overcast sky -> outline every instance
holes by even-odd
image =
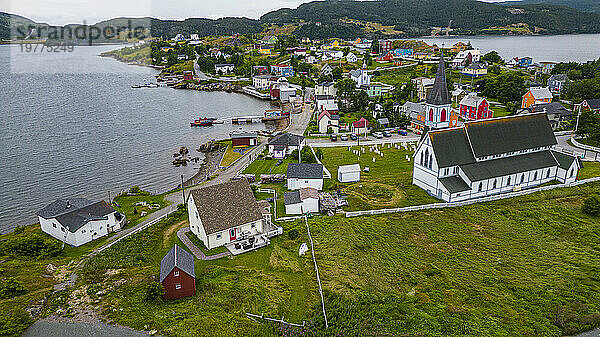
[[[215,18],[230,16],[242,16],[252,18],[258,18],[269,11],[282,8],[295,8],[301,4],[312,0],[0,0],[0,11],[21,15],[29,18],[37,22],[44,22],[56,25],[63,25],[69,23],[83,23],[84,19],[88,24],[116,17],[137,17],[150,16],[165,19],[183,19],[192,17]],[[499,0],[484,0],[490,2]]]

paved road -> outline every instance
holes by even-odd
[[[563,149],[571,153],[578,155],[583,155],[583,160],[595,161],[600,159],[600,153],[598,153],[591,151],[578,148],[571,145],[567,142],[571,137],[571,135],[564,135],[560,136],[557,136],[558,147]]]
[[[103,323],[72,323],[41,320],[36,322],[27,329],[25,331],[22,336],[27,337],[107,337],[111,336],[128,337],[137,337],[148,336],[148,334],[136,331],[128,328],[110,325]]]
[[[209,256],[206,256],[202,250],[195,245],[193,243],[185,234],[190,231],[190,227],[185,227],[177,230],[177,236],[196,257],[201,260],[212,260],[217,259],[231,255],[232,254],[228,251]]]

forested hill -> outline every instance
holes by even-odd
[[[520,1],[509,1],[498,3],[503,5],[514,6],[533,4],[539,4],[560,5],[569,7],[577,9],[581,11],[588,12],[592,12],[600,14],[600,0],[522,0]]]
[[[481,34],[547,34],[600,33],[600,14],[582,12],[568,7],[552,5],[515,5],[507,6],[470,0],[381,0],[379,1],[315,1],[301,5],[296,9],[282,9],[265,14],[260,20],[244,18],[223,18],[214,20],[210,19],[192,18],[181,21],[146,18],[117,18],[101,22],[93,25],[101,29],[107,26],[123,26],[130,22],[133,27],[143,26],[149,28],[152,36],[171,38],[180,33],[187,35],[195,33],[201,36],[259,33],[272,24],[293,24],[293,33],[299,37],[322,38],[336,37],[340,38],[371,37],[400,37],[430,35],[438,27],[447,27],[451,20],[452,35]],[[0,12],[0,39],[6,39],[10,36],[18,36],[13,30],[11,35],[10,28],[19,25],[33,25],[46,26],[22,17]],[[561,0],[526,0],[530,1],[563,1]]]
[[[427,35],[431,33],[431,27],[446,27],[451,19],[453,28],[457,29],[453,34],[488,34],[513,32],[518,33],[564,34],[573,33],[600,33],[600,14],[584,13],[574,9],[561,6],[545,5],[522,5],[510,7],[470,0],[382,0],[380,1],[317,1],[304,4],[295,9],[281,9],[264,15],[260,21],[268,22],[287,23],[305,21],[296,34],[301,35],[324,37],[332,33],[344,37],[357,36],[357,32],[366,30],[364,24],[369,22],[393,27],[395,31],[402,32],[407,35]],[[358,24],[352,21],[359,20],[363,25]],[[522,29],[527,26],[529,31]]]

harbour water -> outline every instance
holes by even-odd
[[[271,104],[242,94],[219,92],[205,92],[164,88],[130,89],[131,85],[153,80],[157,70],[145,67],[128,65],[110,58],[98,57],[101,52],[116,48],[112,46],[75,47],[72,53],[24,53],[18,45],[0,46],[0,189],[0,234],[13,229],[15,225],[33,223],[36,219],[34,213],[57,198],[68,197],[106,198],[137,184],[153,192],[162,192],[175,187],[180,181],[180,173],[189,178],[199,164],[178,168],[172,166],[172,154],[182,146],[187,146],[194,155],[203,156],[194,150],[202,143],[212,139],[224,138],[239,127],[227,122],[207,128],[191,128],[189,122],[200,116],[221,118],[262,114]],[[244,129],[264,129],[264,124],[244,125]]]
[[[580,35],[531,36],[471,36],[423,38],[418,39],[430,44],[445,45],[447,48],[460,41],[471,43],[473,47],[479,49],[483,54],[493,50],[497,51],[504,60],[514,57],[522,57],[529,56],[533,58],[535,62],[545,61],[564,62],[584,62],[600,58],[600,34],[582,34]]]

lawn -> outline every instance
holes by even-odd
[[[160,259],[178,240],[175,235],[176,229],[185,226],[186,215],[183,211],[92,258],[84,268],[83,278],[97,289],[112,289],[97,299],[106,317],[115,322],[138,329],[156,329],[163,336],[291,336],[277,330],[269,323],[261,324],[244,318],[246,312],[287,319],[293,322],[310,321],[310,336],[392,336],[561,336],[589,329],[600,324],[600,261],[597,257],[600,240],[599,220],[582,214],[580,210],[584,199],[600,189],[599,183],[572,188],[542,192],[516,198],[462,207],[367,217],[347,218],[339,216],[310,218],[309,222],[324,291],[330,330],[323,330],[317,287],[310,254],[300,257],[297,252],[300,244],[308,241],[303,220],[284,224],[284,235],[273,239],[268,247],[234,257],[210,261],[195,261],[197,294],[193,297],[172,301],[155,300],[147,291],[153,279],[159,272]],[[289,234],[293,229],[299,232],[299,238],[291,239]]]
[[[164,194],[154,195],[147,195],[143,192],[136,195],[131,195],[123,194],[114,198],[113,206],[117,211],[126,215],[127,223],[124,227],[125,228],[133,226],[147,219],[150,214],[170,204],[167,200],[164,199]],[[149,206],[140,206],[142,205],[135,206],[135,204],[141,202],[146,202]],[[159,205],[159,208],[148,207],[153,204]],[[142,212],[147,213],[142,217]]]
[[[358,158],[352,151],[360,150],[354,145],[349,152],[347,147],[322,148],[323,156],[322,162],[332,175],[332,179],[325,180],[325,188],[329,190],[341,189],[348,196],[349,206],[347,210],[351,211],[381,208],[389,208],[432,203],[438,201],[423,190],[412,184],[412,152],[403,148],[397,149],[393,146],[388,149],[387,145],[380,149],[383,157],[371,151],[369,146],[364,147],[365,153]],[[356,183],[348,183],[342,184],[337,181],[337,172],[338,166],[352,164],[359,163],[362,168],[369,167],[370,172],[361,172],[361,181]],[[406,159],[408,155],[410,162]]]
[[[191,240],[193,244],[201,250],[205,255],[209,256],[221,253],[227,251],[227,248],[224,246],[219,247],[208,250],[202,241],[194,234],[190,231],[185,234],[190,240]],[[186,222],[186,226],[189,226],[189,222]]]
[[[580,180],[596,177],[600,176],[600,163],[598,162],[592,162],[586,161],[584,162],[583,163],[583,168],[579,171],[578,178]]]
[[[244,153],[253,148],[251,147],[232,148],[232,143],[229,139],[228,141],[223,141],[219,143],[226,145],[227,149],[224,154],[222,160],[220,164],[221,167],[227,167],[234,163],[237,160],[242,157]]]
[[[288,156],[281,164],[278,164],[279,160],[277,159],[257,159],[250,164],[243,172],[245,174],[255,174],[258,182],[260,179],[260,174],[286,174],[288,164],[297,161],[292,159]]]
[[[494,117],[502,117],[510,115],[511,112],[505,107],[503,107],[496,105],[490,105],[490,109],[494,111]]]

